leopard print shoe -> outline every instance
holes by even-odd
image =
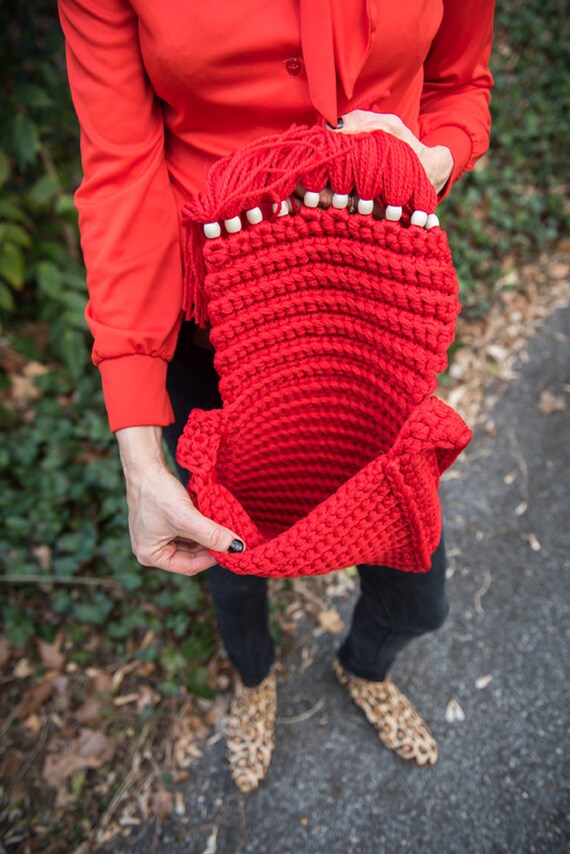
[[[357,677],[347,672],[336,657],[333,664],[335,673],[340,682],[348,691],[354,701],[377,731],[379,737],[384,744],[404,759],[410,760],[421,766],[433,766],[437,761],[438,755],[437,744],[428,726],[410,701],[395,685],[388,676],[381,682],[376,682]]]
[[[233,779],[238,789],[246,794],[256,789],[267,773],[275,743],[276,691],[276,675],[272,672],[258,685],[251,688],[243,685],[238,676],[235,692],[231,702],[225,730],[226,751]]]

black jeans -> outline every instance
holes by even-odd
[[[440,627],[447,615],[449,608],[445,584],[446,572],[444,535],[433,554],[431,567],[426,573],[410,573],[383,566],[358,565],[361,592],[353,613],[350,631],[338,653],[340,661],[349,672],[366,679],[380,681],[384,679],[400,650],[415,637]],[[229,658],[246,685],[253,687],[265,678],[275,658],[275,650],[269,627],[269,613],[266,578],[238,575],[217,565],[206,571],[222,638]],[[218,375],[213,366],[213,352],[193,344],[191,337],[191,323],[183,322],[176,351],[168,368],[167,387],[175,414],[175,423],[164,428],[165,441],[174,460],[178,440],[192,408],[212,409],[222,405],[218,389]],[[187,482],[189,473],[176,464],[176,469],[182,484]]]

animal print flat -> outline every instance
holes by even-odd
[[[421,766],[432,766],[437,762],[438,756],[437,744],[428,726],[408,698],[398,689],[389,676],[381,682],[370,681],[350,674],[335,657],[333,665],[335,673],[341,684],[345,687],[356,704],[364,713],[375,729],[382,742],[400,756]]]
[[[251,687],[244,686],[238,676],[235,692],[231,702],[225,729],[226,751],[233,779],[238,789],[246,794],[256,789],[267,773],[275,743],[276,689],[276,675],[272,671],[258,686]]]

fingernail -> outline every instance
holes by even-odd
[[[330,130],[335,130],[340,129],[344,126],[344,121],[342,117],[339,117],[338,120],[336,127],[332,126],[327,120],[326,123],[326,127]]]
[[[240,540],[236,538],[231,543],[228,549],[228,552],[233,553],[240,553],[244,551],[245,547],[244,543]]]

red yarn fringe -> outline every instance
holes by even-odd
[[[435,191],[415,153],[408,144],[382,131],[353,134],[332,133],[321,123],[312,127],[293,125],[285,133],[261,138],[214,163],[207,176],[205,190],[189,199],[182,211],[182,220],[186,233],[184,248],[184,279],[183,308],[187,317],[203,327],[208,321],[207,303],[203,289],[205,270],[203,256],[205,238],[202,225],[231,218],[263,203],[278,203],[289,198],[300,183],[306,190],[319,192],[327,183],[336,193],[350,193],[354,188],[361,198],[376,200],[381,204],[401,206],[407,215],[416,209],[433,212],[437,203]]]

